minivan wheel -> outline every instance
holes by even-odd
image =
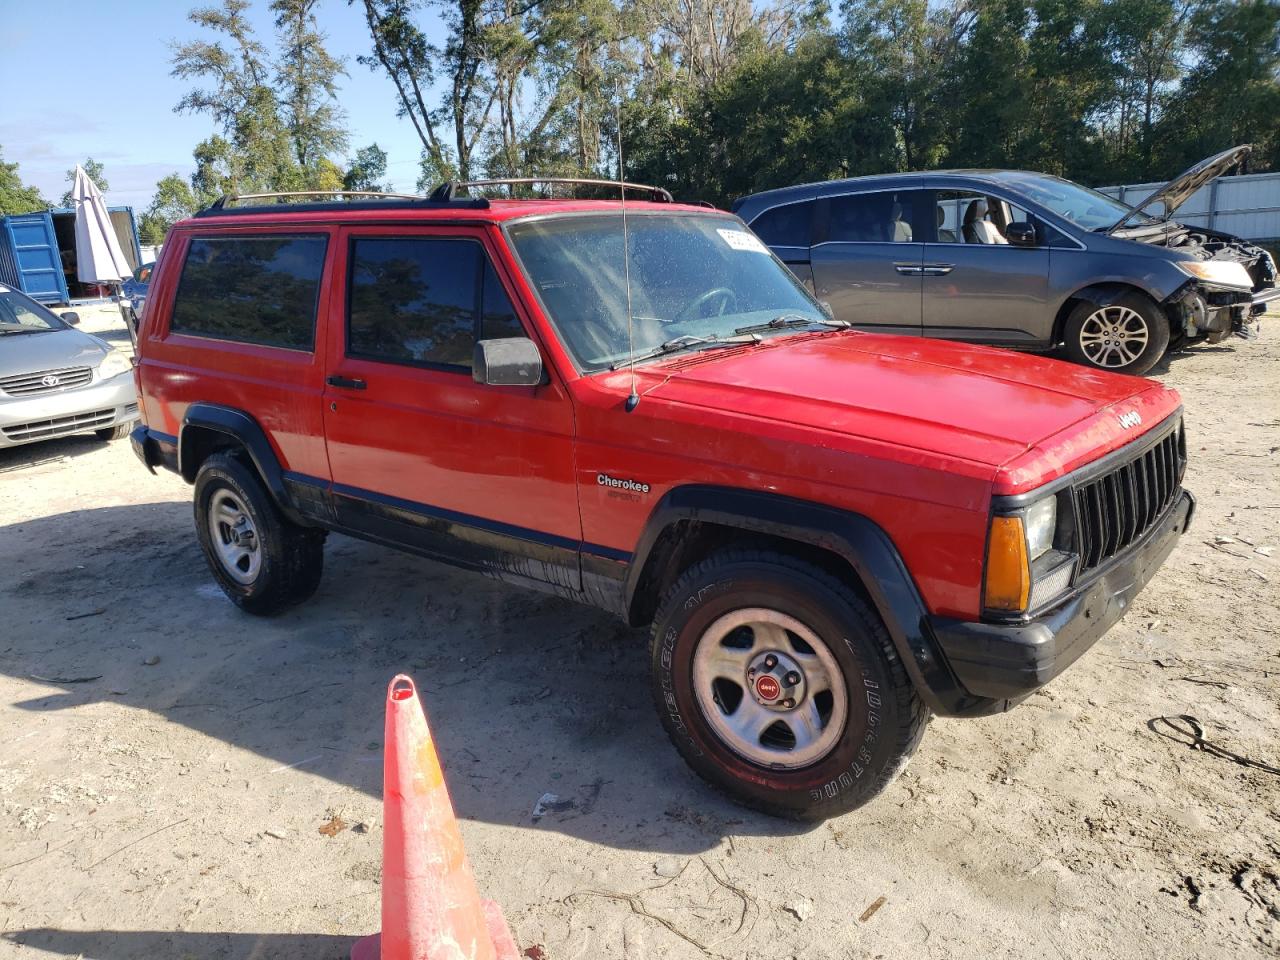
[[[240,608],[252,614],[271,615],[308,598],[317,589],[323,570],[324,531],[294,524],[283,515],[253,470],[231,453],[219,451],[203,461],[195,480],[194,512],[197,536],[212,574],[224,593]]]
[[[1123,295],[1106,306],[1084,301],[1075,307],[1068,319],[1064,333],[1066,352],[1072,360],[1095,368],[1114,372],[1138,375],[1146,372],[1158,362],[1167,350],[1171,335],[1169,323],[1162,311],[1144,295],[1135,292]]]
[[[774,815],[805,820],[825,819],[861,807],[885,789],[905,766],[923,734],[928,713],[914,691],[881,620],[849,586],[813,565],[770,550],[724,550],[685,572],[665,596],[654,622],[651,644],[653,692],[665,729],[685,761],[706,781],[740,803]]]

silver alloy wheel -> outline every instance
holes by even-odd
[[[767,608],[744,608],[725,614],[712,623],[698,640],[693,659],[693,687],[701,711],[718,737],[735,753],[759,765],[777,769],[794,769],[814,763],[826,756],[842,738],[846,723],[848,696],[842,672],[828,647],[811,629],[789,615]]]
[[[208,506],[208,524],[211,543],[222,568],[231,578],[246,586],[252,584],[257,577],[261,566],[261,547],[252,519],[240,499],[229,489],[219,489],[213,495]]]
[[[1146,320],[1136,311],[1129,307],[1114,305],[1100,308],[1087,317],[1080,329],[1079,342],[1082,352],[1094,365],[1105,368],[1117,368],[1129,365],[1138,359],[1146,349],[1149,339],[1149,332]]]

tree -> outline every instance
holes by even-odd
[[[229,193],[339,189],[343,176],[328,154],[345,146],[347,136],[334,100],[341,63],[328,55],[315,25],[313,0],[276,0],[272,4],[283,50],[275,65],[247,19],[248,0],[222,0],[222,6],[194,9],[188,19],[214,34],[214,39],[193,41],[173,47],[173,77],[212,83],[189,91],[174,110],[209,114],[218,131],[194,150],[197,167],[192,184],[197,193]],[[285,95],[280,100],[271,84],[274,78]]]
[[[284,93],[281,103],[284,122],[289,131],[298,165],[305,169],[315,168],[320,159],[347,148],[348,137],[343,121],[343,114],[337,104],[337,78],[346,73],[343,62],[329,54],[324,44],[326,38],[316,25],[315,10],[318,0],[272,0],[270,8],[276,15],[275,24],[279,33],[281,50],[276,72],[277,84]]]
[[[4,162],[0,152],[0,215],[22,214],[46,209],[49,205],[40,194],[37,188],[23,183],[18,172],[19,164]]]
[[[142,215],[139,225],[140,240],[147,244],[163,244],[168,229],[179,220],[192,215],[201,206],[189,183],[176,172],[161,179],[156,186],[156,191],[150,205]]]
[[[110,187],[105,176],[102,164],[90,157],[81,165],[92,182],[105,194]],[[70,187],[60,198],[59,205],[64,208],[73,207],[73,191]],[[65,179],[67,183],[74,184],[76,171],[72,168],[66,172]]]
[[[389,191],[391,186],[382,184],[382,178],[386,176],[387,154],[375,142],[358,150],[350,166],[344,174],[342,188],[349,191],[368,191],[372,192]]]

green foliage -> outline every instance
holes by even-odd
[[[156,191],[150,206],[142,215],[139,225],[141,243],[157,245],[163,243],[168,229],[176,222],[195,213],[200,205],[189,183],[176,172],[160,180],[156,186]]]
[[[40,194],[37,188],[23,183],[18,172],[19,164],[4,162],[0,151],[0,216],[32,212],[46,209],[49,205]]]
[[[374,143],[357,151],[354,159],[343,177],[343,189],[350,191],[390,191],[390,185],[384,185],[381,181],[386,174],[387,153]]]
[[[82,165],[89,178],[104,195],[109,188],[102,164],[90,157],[86,159]],[[73,190],[69,187],[59,200],[59,207],[68,208],[73,205]],[[66,171],[65,181],[69,184],[74,184],[75,176],[75,168]]]

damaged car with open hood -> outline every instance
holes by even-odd
[[[1154,366],[1169,349],[1197,342],[1217,342],[1233,334],[1247,337],[1269,301],[1280,297],[1274,260],[1264,248],[1220,231],[1177,223],[1175,213],[1200,188],[1244,162],[1252,149],[1244,144],[1202,161],[1133,207],[1094,190],[1049,174],[1007,170],[932,171],[845,179],[768,191],[738,201],[733,209],[839,319],[863,329],[1044,351],[1060,349],[1075,362],[1115,372],[1142,374]]]

